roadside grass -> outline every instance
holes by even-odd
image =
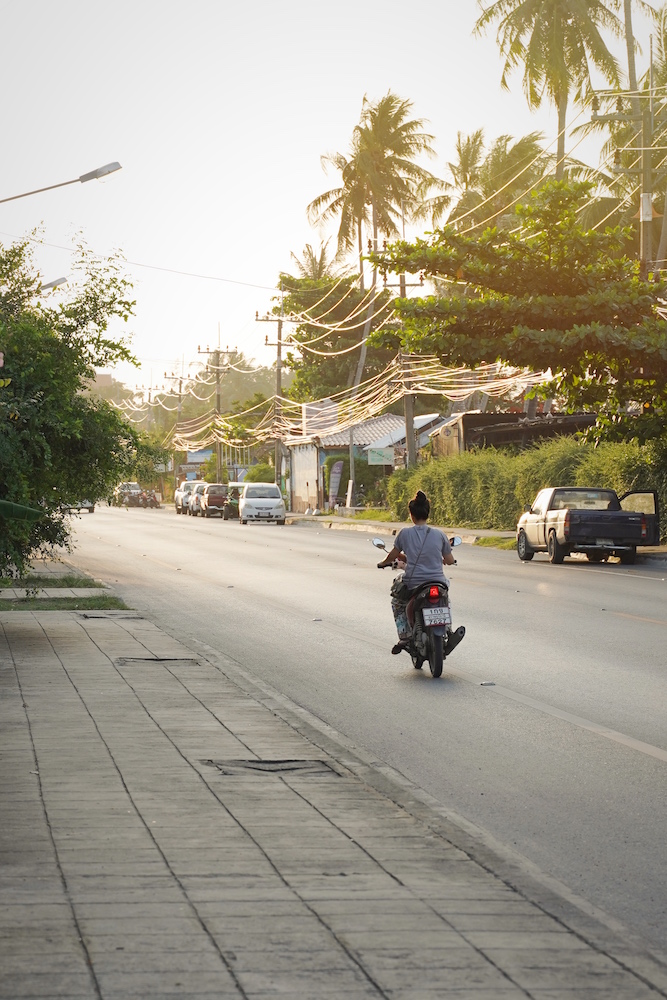
[[[4,600],[0,603],[0,612],[7,610],[43,610],[70,610],[74,611],[83,610],[132,610],[119,598],[110,596],[108,597],[73,598],[35,598]]]
[[[67,588],[97,588],[101,585],[89,577],[85,577],[70,574],[62,576],[42,575],[34,575],[21,579],[0,577],[0,589],[8,589],[12,588],[29,589],[54,588],[58,587]]]
[[[516,538],[507,538],[499,536],[476,537],[474,544],[478,546],[487,547],[491,547],[504,550],[516,550]]]
[[[358,521],[362,521],[366,520],[388,522],[394,521],[395,519],[391,511],[387,509],[381,509],[383,510],[369,508],[358,512],[353,516],[352,520]]]

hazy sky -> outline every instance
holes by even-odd
[[[139,374],[125,367],[115,374],[131,384],[163,384],[163,370],[196,358],[197,345],[215,344],[220,323],[222,342],[266,363],[273,355],[263,347],[267,324],[254,324],[255,310],[267,311],[280,271],[290,269],[290,251],[300,252],[307,241],[317,246],[321,235],[309,226],[304,210],[309,201],[338,182],[321,170],[320,155],[328,151],[346,152],[364,95],[376,100],[390,89],[414,102],[415,115],[428,119],[438,155],[429,168],[444,175],[446,161],[453,158],[456,133],[484,127],[488,138],[542,129],[550,143],[557,129],[552,109],[530,114],[517,76],[509,93],[500,90],[501,64],[493,32],[481,39],[471,36],[478,9],[475,0],[427,0],[411,6],[391,0],[309,0],[233,0],[120,0],[95,4],[87,0],[0,0],[3,159],[0,169],[0,198],[72,178],[115,159],[124,169],[102,181],[76,185],[0,206],[0,240],[6,242],[39,227],[45,244],[35,254],[44,282],[71,272],[71,243],[80,231],[93,251],[104,256],[118,247],[126,256],[137,302],[132,345],[143,366]],[[647,23],[637,17],[636,30],[644,51],[637,66],[644,71],[649,48]],[[227,280],[206,280],[152,268],[196,273]],[[576,150],[597,164],[595,145]]]

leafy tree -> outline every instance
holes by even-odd
[[[40,283],[32,264],[29,246],[25,241],[0,250],[0,349],[4,354],[4,373],[12,382],[0,391],[0,498],[42,510],[44,516],[31,523],[0,518],[0,574],[25,569],[28,558],[53,546],[69,544],[70,520],[61,507],[84,498],[93,502],[110,495],[115,484],[132,470],[140,443],[139,435],[110,404],[86,392],[94,378],[94,369],[133,359],[123,338],[112,336],[108,328],[112,319],[127,321],[133,310],[129,284],[122,276],[119,263],[102,264],[88,257],[81,248],[76,262],[82,276],[71,299],[56,308],[40,303]]]
[[[556,166],[556,178],[562,178],[565,164],[565,134],[568,102],[573,91],[575,100],[580,100],[591,87],[591,69],[596,68],[612,86],[619,82],[618,65],[601,36],[600,29],[604,28],[621,37],[623,24],[602,0],[496,0],[486,7],[478,0],[483,12],[476,22],[475,33],[481,33],[492,23],[499,22],[497,37],[501,54],[505,60],[500,84],[507,89],[510,73],[520,64],[523,68],[523,89],[530,108],[539,108],[545,95],[555,105],[558,115],[558,132]]]
[[[250,466],[245,477],[245,482],[274,482],[275,474],[274,467],[268,463],[259,463]]]
[[[539,371],[550,367],[555,376],[548,393],[560,398],[569,410],[595,408],[600,414],[600,427],[611,435],[649,437],[658,426],[667,427],[667,324],[660,314],[660,299],[667,285],[639,280],[638,264],[624,255],[629,233],[616,229],[602,232],[585,230],[578,215],[588,196],[591,185],[551,181],[515,212],[521,231],[501,234],[492,228],[479,236],[465,236],[448,226],[429,239],[397,244],[375,258],[381,269],[419,271],[450,280],[445,296],[397,301],[397,306],[405,324],[404,347],[410,351],[436,354],[447,364],[472,366],[496,360]],[[653,410],[645,418],[631,419],[626,410],[633,403]],[[398,346],[398,337],[385,335],[378,342]]]

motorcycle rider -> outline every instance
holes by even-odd
[[[391,653],[396,655],[408,647],[410,632],[406,609],[412,595],[417,588],[426,583],[442,582],[449,588],[449,582],[444,575],[443,565],[453,565],[455,561],[449,540],[441,530],[426,525],[430,512],[430,503],[424,492],[419,490],[407,506],[414,526],[401,529],[397,535],[392,549],[378,567],[383,568],[399,560],[406,562],[407,566],[403,579],[405,593],[401,597],[393,592],[391,604],[399,640],[392,648]],[[453,632],[447,651],[449,653],[464,635],[452,642]]]

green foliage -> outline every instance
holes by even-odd
[[[171,451],[158,442],[144,434],[139,436],[134,455],[131,471],[131,478],[148,488],[155,488],[159,482],[161,474],[155,470],[158,465],[165,465],[170,461]]]
[[[389,479],[388,500],[392,513],[399,521],[408,519],[408,502],[418,489],[424,490],[431,502],[431,520],[442,525],[488,529],[512,530],[525,505],[531,503],[540,489],[549,486],[584,486],[611,487],[620,494],[633,489],[655,489],[659,492],[661,512],[667,510],[667,448],[661,444],[612,443],[595,446],[562,437],[515,454],[489,449],[465,453],[455,457],[436,460],[409,471],[399,471]]]
[[[267,463],[259,463],[255,465],[251,465],[245,477],[245,482],[274,482],[275,471],[273,466]]]
[[[397,301],[405,326],[402,346],[413,353],[435,353],[447,364],[473,366],[495,360],[540,371],[550,367],[555,376],[544,392],[563,401],[567,410],[595,409],[601,413],[596,436],[601,439],[612,422],[617,436],[634,437],[643,429],[626,412],[628,404],[650,403],[664,435],[667,424],[667,323],[657,311],[667,283],[641,281],[637,263],[624,256],[629,234],[620,230],[585,230],[578,215],[589,194],[590,185],[549,182],[516,211],[518,232],[501,233],[491,228],[478,237],[464,235],[447,226],[428,240],[398,244],[373,257],[384,270],[422,272],[451,281],[444,296]],[[402,342],[396,334],[382,333],[374,341],[397,348]]]
[[[33,270],[28,243],[19,243],[7,249],[0,247],[0,349],[4,354],[4,372],[12,381],[0,394],[0,498],[43,510],[43,516],[33,523],[0,518],[0,574],[25,570],[28,558],[48,551],[51,546],[69,544],[70,520],[60,507],[84,499],[94,502],[109,496],[117,482],[129,474],[143,446],[138,434],[110,404],[87,393],[97,367],[107,367],[121,360],[133,360],[123,339],[107,333],[111,319],[126,321],[133,310],[128,285],[115,262],[104,266],[81,253],[78,262],[82,275],[72,298],[54,310],[39,303],[39,280]]]
[[[385,474],[383,466],[369,466],[364,457],[355,455],[355,476],[357,492],[362,488],[369,503],[383,503],[386,498],[387,483],[391,480]],[[338,493],[339,498],[345,497],[349,478],[349,451],[327,456],[324,463],[324,474],[325,496],[328,501],[331,469],[335,462],[342,460],[343,466]]]

